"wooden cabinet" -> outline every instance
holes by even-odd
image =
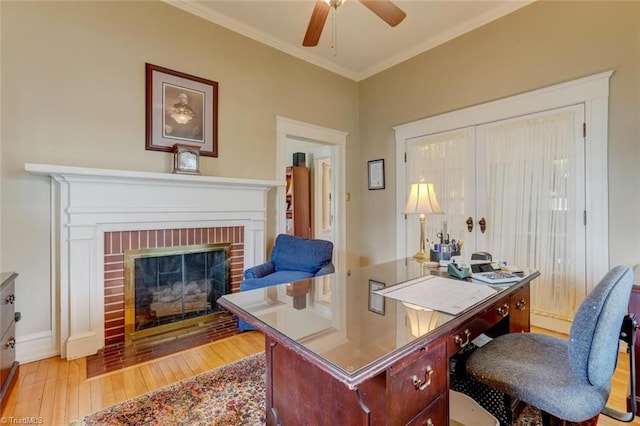
[[[2,336],[0,342],[0,410],[4,410],[7,401],[10,393],[17,380],[19,369],[19,364],[15,359],[15,323],[19,316],[15,312],[14,308],[15,296],[15,281],[18,275],[17,273],[0,273],[1,280],[0,291],[0,335]]]
[[[636,331],[637,334],[633,350],[634,350],[636,366],[635,367],[636,395],[636,404],[637,406],[636,415],[640,415],[640,365],[637,364],[640,363],[640,337]],[[636,319],[640,321],[640,286],[634,285],[630,296],[629,309],[629,313],[632,313],[636,315]],[[630,410],[630,401],[627,401],[627,406]],[[631,398],[629,394],[628,399]]]
[[[301,166],[289,166],[286,172],[286,234],[307,238],[311,238],[311,213],[309,168]]]

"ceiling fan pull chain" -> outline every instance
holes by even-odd
[[[332,8],[332,36],[331,47],[333,51],[333,54],[334,58],[337,57],[337,29],[336,20],[337,10],[337,6]]]

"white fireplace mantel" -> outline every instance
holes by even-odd
[[[54,328],[62,357],[72,359],[96,353],[104,344],[104,233],[114,231],[237,226],[244,226],[244,262],[245,268],[265,261],[266,194],[269,190],[285,183],[274,181],[90,168],[27,163],[24,168],[28,173],[51,176],[52,204],[52,294],[58,296],[51,306],[60,313]]]

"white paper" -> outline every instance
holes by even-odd
[[[426,276],[404,283],[382,289],[374,292],[383,296],[451,314],[456,315],[474,305],[496,294],[497,290],[490,287],[463,281],[433,276]]]

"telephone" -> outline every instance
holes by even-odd
[[[476,252],[471,255],[471,260],[481,260],[490,261],[492,260],[492,256],[490,253],[486,252]]]
[[[460,265],[455,262],[452,262],[448,264],[447,269],[448,274],[452,277],[459,279],[464,279],[470,276],[469,268],[467,267],[460,267]]]
[[[476,252],[471,255],[471,269],[472,273],[494,272],[501,270],[499,263],[492,261],[492,255],[487,252]]]

